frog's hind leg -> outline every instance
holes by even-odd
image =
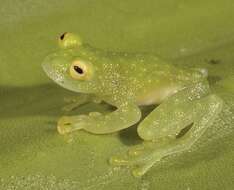
[[[222,100],[215,95],[206,96],[200,99],[198,97],[203,93],[194,94],[192,93],[197,92],[195,88],[192,89],[187,89],[170,98],[164,103],[160,105],[145,118],[139,126],[138,129],[139,136],[147,142],[129,150],[128,154],[112,157],[110,161],[114,165],[119,165],[134,166],[133,171],[133,175],[140,176],[147,172],[154,164],[156,162],[166,156],[189,149],[204,132],[213,122],[217,115],[222,110]],[[186,133],[184,131],[188,130]],[[185,133],[183,136],[182,133]]]

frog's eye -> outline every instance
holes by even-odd
[[[87,63],[86,63],[83,61],[77,60],[75,61],[71,64],[69,72],[70,72],[70,76],[74,79],[79,80],[89,80],[92,76],[92,68],[91,64]]]
[[[59,42],[59,46],[66,49],[67,48],[72,48],[81,46],[82,44],[80,37],[72,33],[68,33],[66,32],[61,35],[60,36],[58,40]]]

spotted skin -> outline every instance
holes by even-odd
[[[111,52],[103,51],[82,43],[81,39],[77,35],[70,33],[64,33],[59,39],[59,50],[47,56],[42,65],[44,70],[49,77],[58,84],[64,88],[80,93],[79,97],[72,100],[70,105],[66,106],[64,110],[68,111],[88,102],[105,102],[116,107],[116,110],[106,114],[96,112],[92,112],[88,115],[66,116],[62,116],[58,121],[57,129],[60,134],[65,134],[80,130],[84,130],[96,134],[107,134],[119,131],[135,124],[141,120],[141,111],[138,106],[153,105],[158,103],[158,106],[146,117],[139,123],[137,131],[144,143],[131,148],[127,153],[112,156],[109,161],[111,165],[129,166],[132,170],[132,174],[137,177],[145,174],[155,163],[168,155],[187,150],[195,143],[204,132],[213,122],[221,110],[223,102],[218,96],[210,92],[207,80],[207,72],[203,69],[183,69],[172,65],[155,56],[147,54],[135,54]],[[178,135],[186,126],[192,126],[186,134],[179,138]]]

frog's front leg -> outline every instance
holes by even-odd
[[[104,115],[98,112],[92,112],[88,115],[68,116],[64,116],[58,121],[58,125],[57,127],[60,134],[70,133],[71,132],[76,130],[83,129],[89,132],[96,134],[105,134],[115,132],[120,130],[131,126],[139,121],[141,117],[141,112],[137,105],[136,105],[132,103],[125,102],[125,103],[120,104],[116,110],[108,114]]]
[[[111,164],[116,165],[121,165],[134,166],[133,171],[133,175],[137,176],[141,176],[151,168],[155,162],[159,161],[162,158],[171,154],[183,151],[189,149],[204,132],[213,122],[217,115],[221,111],[222,105],[222,100],[215,95],[207,95],[208,87],[207,85],[201,83],[181,91],[168,99],[149,114],[140,124],[138,128],[138,134],[146,143],[143,144],[129,150],[127,154],[117,156],[113,156],[110,160]],[[181,132],[188,128],[190,129],[183,136]]]
[[[61,109],[64,111],[68,112],[73,110],[82,105],[89,103],[90,102],[99,103],[102,101],[99,98],[88,94],[80,94],[80,95],[72,97],[65,98],[64,101],[69,104],[65,106]]]

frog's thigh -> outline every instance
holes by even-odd
[[[145,140],[152,141],[158,141],[163,138],[174,139],[179,139],[183,132],[188,128],[188,136],[185,132],[185,138],[187,135],[190,139],[190,142],[192,142],[199,138],[201,134],[205,131],[205,129],[211,125],[219,112],[221,111],[222,105],[222,100],[215,95],[210,95],[201,99],[192,101],[182,105],[177,105],[177,107],[171,107],[168,110],[157,108],[139,125],[138,129],[138,133],[141,138]],[[174,112],[172,109],[174,108]]]
[[[206,99],[200,98],[207,95],[209,88],[206,83],[199,83],[198,85],[192,86],[181,91],[172,96],[167,99],[154,110],[142,121],[138,127],[138,133],[141,138],[145,140],[149,140],[151,141],[159,139],[166,137],[171,137],[173,138],[181,132],[181,130],[193,123],[196,118],[200,117],[201,109],[198,105],[203,104],[202,108],[208,110],[210,105],[206,105],[210,100],[210,98],[205,98]],[[211,98],[215,102],[214,98]]]
[[[211,126],[217,116],[221,111],[222,110],[223,102],[218,96],[214,95],[210,95],[206,97],[205,97],[200,100],[196,100],[193,104],[194,106],[195,107],[191,108],[190,113],[186,113],[192,115],[192,120],[193,122],[190,130],[182,136],[177,136],[177,133],[176,136],[177,137],[174,141],[173,140],[171,145],[167,145],[163,151],[162,149],[162,155],[165,156],[178,152],[186,150],[190,148],[201,136],[209,126]]]

